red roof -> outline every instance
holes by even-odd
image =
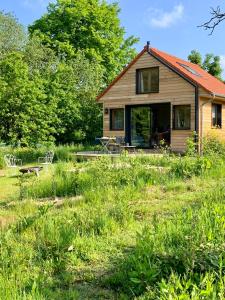
[[[149,48],[150,52],[154,56],[158,57],[158,58],[188,79],[199,86],[200,86],[210,93],[220,96],[225,97],[225,85],[223,82],[211,75],[200,67],[199,65],[186,61],[159,50],[155,48]],[[144,48],[131,62],[113,81],[97,98],[98,101],[111,88],[126,72],[147,50],[147,47]]]
[[[150,48],[150,52],[154,55],[160,58],[170,65],[175,69],[181,73],[186,77],[194,82],[198,85],[202,87],[209,92],[214,94],[224,96],[225,98],[225,84],[221,81],[210,74],[204,70],[198,65],[181,59],[154,48]]]

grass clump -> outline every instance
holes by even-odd
[[[218,282],[224,282],[225,270],[224,242],[225,240],[224,230],[225,210],[224,202],[225,196],[225,190],[221,189],[215,196],[215,192],[203,199],[201,204],[196,207],[189,208],[181,211],[170,218],[161,220],[157,217],[153,219],[152,225],[145,227],[137,237],[136,247],[121,263],[114,275],[110,278],[109,282],[113,288],[119,288],[128,295],[140,295],[148,291],[146,296],[140,299],[178,299],[182,296],[186,299],[215,299],[210,297],[217,291],[217,297],[224,289],[224,284],[222,288]],[[198,295],[200,298],[194,298],[193,295]],[[201,298],[201,294],[209,298]]]
[[[0,169],[3,169],[5,165],[4,158],[3,150],[2,152],[0,148]]]

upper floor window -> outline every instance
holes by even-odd
[[[110,130],[124,130],[124,109],[122,108],[119,108],[115,109],[110,109]]]
[[[190,130],[191,126],[191,105],[174,105],[173,108],[173,128],[176,130]]]
[[[137,94],[151,93],[155,93],[159,92],[159,67],[154,67],[150,68],[142,69],[137,70],[137,83],[136,81],[137,87],[136,85]]]
[[[212,107],[212,126],[215,127],[221,128],[222,126],[222,105],[220,104],[214,104],[213,102]]]

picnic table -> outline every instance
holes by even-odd
[[[38,178],[39,176],[39,170],[40,172],[43,168],[44,167],[37,166],[33,167],[30,167],[22,168],[18,171],[23,174],[35,173]]]
[[[98,140],[101,144],[103,148],[103,150],[107,153],[111,153],[111,151],[109,149],[109,144],[112,143],[116,143],[116,138],[114,137],[103,137],[95,139]]]

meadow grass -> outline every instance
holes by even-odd
[[[224,202],[225,191],[224,182],[225,166],[223,157],[218,156],[216,161],[209,156],[201,157],[164,155],[160,157],[149,156],[131,157],[125,155],[113,162],[107,158],[79,163],[64,159],[41,171],[39,179],[32,175],[15,178],[6,177],[0,178],[0,186],[4,182],[4,189],[13,191],[7,195],[7,202],[1,198],[0,209],[3,220],[0,235],[0,299],[142,299],[223,299],[224,291],[224,221],[225,217]]]

